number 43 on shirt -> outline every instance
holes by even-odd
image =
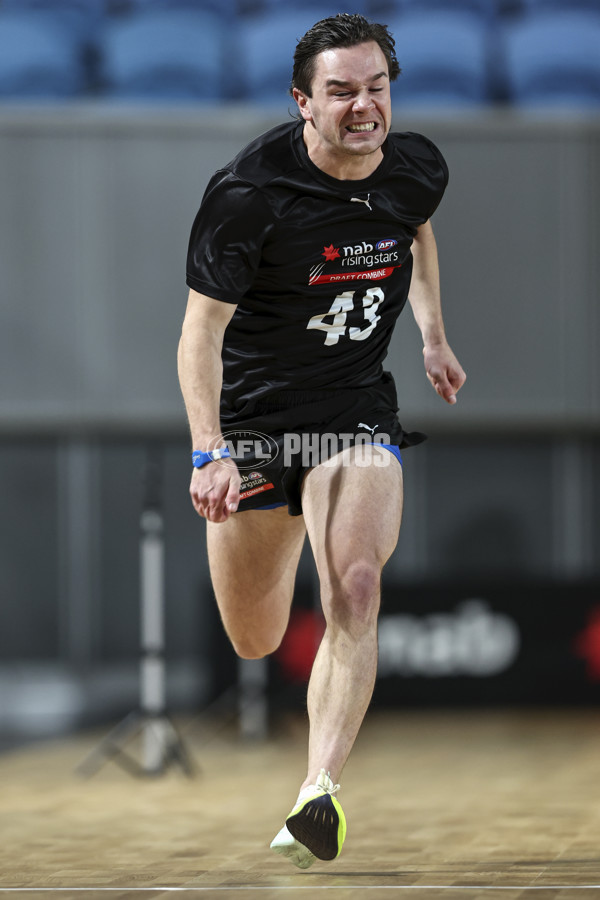
[[[354,309],[354,298],[357,291],[346,291],[336,296],[328,312],[318,315],[314,315],[308,322],[307,329],[318,329],[326,332],[325,345],[330,346],[338,343],[340,337],[345,335],[347,329],[350,340],[364,340],[371,334],[382,317],[376,313],[384,298],[384,291],[379,287],[372,287],[367,289],[362,299],[363,312],[365,321],[369,323],[366,327],[362,328],[346,326],[347,313]],[[332,321],[324,321],[332,316]]]

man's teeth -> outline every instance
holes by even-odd
[[[375,122],[368,122],[370,123],[358,124],[352,124],[348,126],[348,130],[352,132],[370,132],[374,130],[375,126]]]

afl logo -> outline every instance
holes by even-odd
[[[376,249],[381,251],[390,249],[397,245],[397,241],[393,239],[381,239],[376,245]]]

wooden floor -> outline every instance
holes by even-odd
[[[286,722],[279,735],[263,745],[241,744],[232,732],[216,732],[201,723],[187,723],[186,743],[203,771],[191,781],[175,769],[157,779],[136,780],[110,762],[87,781],[73,773],[76,767],[102,734],[32,746],[0,757],[0,900],[5,897],[154,900],[159,897],[301,900],[359,898],[374,900],[529,898],[600,898],[600,713],[372,713],[345,770],[340,798],[348,818],[348,837],[340,859],[302,873],[267,849],[294,800],[304,769],[305,724],[297,718]]]

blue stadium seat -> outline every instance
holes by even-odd
[[[132,13],[171,10],[191,10],[199,12],[212,12],[229,21],[236,17],[238,10],[238,0],[105,0],[108,4],[108,10],[112,15],[119,14],[127,15]]]
[[[579,11],[600,13],[600,0],[520,0],[522,11],[526,13],[559,12],[572,12]]]
[[[40,98],[46,99],[73,97],[85,91],[87,85],[81,45],[78,39],[59,25],[34,12],[10,12],[2,10],[0,14],[0,96],[4,98],[27,99]]]
[[[243,74],[244,99],[257,103],[288,105],[293,102],[288,94],[293,68],[293,56],[297,42],[314,23],[328,14],[327,9],[306,8],[299,12],[290,12],[270,13],[250,18],[240,23],[238,35],[241,70]]]
[[[404,14],[417,14],[460,13],[470,14],[483,21],[490,22],[495,18],[499,11],[499,0],[397,0],[399,11]]]
[[[116,98],[129,98],[153,100],[193,100],[216,101],[227,95],[225,82],[226,62],[225,29],[220,19],[209,12],[175,9],[136,14],[111,21],[107,25],[99,48],[101,75],[106,95]]]
[[[336,14],[342,12],[356,13],[366,15],[369,10],[369,0],[352,0],[352,2],[346,5],[330,0],[327,3],[322,0],[302,0],[301,7],[302,11],[309,11],[309,18],[312,10],[312,24],[319,20]],[[290,10],[290,5],[289,0],[262,0],[264,12],[280,14]]]
[[[0,7],[1,11],[21,13],[30,12],[45,16],[51,23],[59,25],[76,35],[79,39],[90,40],[105,14],[106,10],[106,0],[0,0]]]
[[[503,63],[509,101],[518,106],[537,107],[563,107],[600,108],[600,13],[558,12],[529,16],[505,28],[502,41]]]
[[[434,16],[426,14],[404,15],[388,23],[396,41],[396,50],[402,72],[392,89],[394,103],[407,107],[428,107],[451,111],[457,108],[477,107],[489,101],[489,74],[488,67],[489,31],[483,22],[479,22],[469,15],[448,13],[439,13]]]

